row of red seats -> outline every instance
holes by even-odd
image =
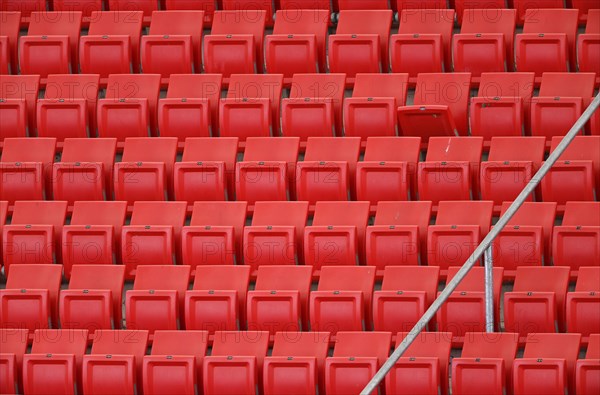
[[[381,201],[430,200],[436,206],[442,200],[488,200],[493,202],[498,213],[503,202],[513,201],[541,166],[545,156],[545,139],[541,137],[493,137],[486,160],[482,160],[483,137],[430,137],[424,161],[420,161],[422,139],[409,137],[368,137],[362,161],[360,138],[309,137],[304,154],[300,154],[300,140],[293,137],[269,138],[249,137],[246,142],[243,157],[238,160],[238,138],[189,138],[185,140],[181,160],[177,161],[177,138],[126,138],[122,155],[117,155],[117,140],[112,138],[80,139],[64,139],[60,161],[55,162],[56,140],[52,138],[5,138],[0,163],[0,199],[13,203],[22,200],[63,200],[72,204],[76,201],[113,200],[129,202],[173,200],[185,202],[230,200],[247,201],[251,206],[258,201],[306,201],[313,205],[318,201],[368,201],[372,206]],[[577,136],[543,180],[538,192],[531,195],[527,201],[557,202],[561,213],[567,201],[594,201],[600,189],[600,136]],[[555,150],[563,137],[553,137],[551,151]]]
[[[202,23],[205,14],[201,11],[154,11],[148,35],[141,36],[143,12],[93,12],[88,34],[80,37],[82,12],[59,12],[33,13],[27,35],[19,38],[20,13],[4,13],[0,15],[7,29],[2,44],[2,72],[7,74],[9,66],[15,75],[18,58],[20,74],[38,74],[45,78],[51,74],[79,73],[98,74],[104,78],[112,74],[143,71],[148,74],[158,74],[167,79],[171,74],[204,73],[221,73],[227,80],[232,74],[264,72],[283,74],[287,81],[295,74],[321,72],[345,73],[353,85],[356,73],[378,73],[382,72],[408,73],[414,83],[418,73],[430,73],[446,71],[469,72],[478,80],[482,73],[511,71],[534,72],[539,80],[543,72],[600,72],[600,60],[597,55],[600,39],[600,10],[590,11],[586,32],[577,38],[578,10],[532,9],[527,11],[523,32],[515,36],[516,11],[511,9],[497,10],[466,10],[460,34],[453,35],[454,10],[405,10],[401,13],[398,34],[391,35],[392,10],[341,11],[335,34],[328,37],[328,11],[304,10],[293,13],[278,11],[273,33],[265,38],[266,14],[262,11],[216,11],[210,34],[203,37]]]
[[[151,350],[147,356],[148,335],[147,331],[96,331],[90,354],[86,352],[88,343],[86,330],[36,330],[30,353],[26,352],[28,345],[26,332],[16,330],[0,330],[0,344],[5,351],[0,358],[7,369],[2,371],[1,391],[11,395],[19,385],[28,394],[54,393],[73,394],[76,387],[82,389],[84,394],[114,393],[134,394],[136,384],[147,395],[170,393],[186,394],[203,393],[207,395],[228,393],[254,395],[258,388],[266,395],[275,395],[284,393],[323,394],[357,393],[387,359],[393,344],[390,332],[339,332],[330,357],[330,333],[277,332],[270,355],[267,333],[257,331],[240,332],[224,331],[215,334],[209,356],[207,352],[209,344],[207,332],[198,331],[157,331]],[[532,395],[569,392],[584,395],[596,394],[600,386],[598,379],[600,368],[600,335],[592,336],[587,348],[582,347],[578,334],[538,334],[528,337],[522,358],[517,358],[518,345],[515,334],[470,332],[459,357],[450,358],[451,348],[448,334],[423,332],[409,347],[404,357],[396,363],[379,389],[389,394],[431,393],[445,395],[451,390],[453,394],[501,394],[505,392]],[[396,347],[407,334],[398,333]]]

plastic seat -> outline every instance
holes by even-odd
[[[409,200],[409,197],[416,198],[416,171],[420,153],[421,139],[408,137],[368,137],[363,160],[356,164],[356,192],[357,200],[365,200],[374,205],[381,201],[390,201]]]
[[[161,137],[176,137],[181,141],[188,137],[203,137],[216,136],[218,131],[218,114],[221,89],[222,77],[216,74],[193,74],[183,75],[171,75],[167,92],[166,98],[161,98],[158,103],[158,124]]]
[[[127,201],[130,205],[136,201],[153,201],[168,200],[169,196],[173,197],[173,169],[177,154],[177,139],[168,137],[154,138],[147,137],[135,138],[125,138],[125,144],[121,161],[114,164],[114,183],[115,199]]]
[[[312,225],[305,228],[304,235],[304,265],[313,265],[317,277],[321,266],[337,265],[353,266],[360,262],[365,262],[365,254],[364,250],[365,240],[365,230],[368,222],[369,212],[369,202],[325,202],[321,201],[316,204]]]
[[[156,331],[153,342],[151,355],[143,356],[143,387],[145,395],[161,395],[167,393],[194,394],[197,384],[201,383],[201,370],[208,343],[208,333],[204,331]]]
[[[38,97],[40,79],[39,75],[14,75],[12,76],[0,75],[0,139],[4,140],[5,138],[35,136],[36,122],[36,104]],[[0,14],[0,19],[4,16]]]
[[[455,289],[450,296],[437,313],[437,327],[438,331],[450,332],[459,343],[463,342],[467,332],[474,331],[480,332],[486,330],[486,317],[485,272],[485,268],[481,267],[473,267]],[[500,300],[503,278],[503,268],[499,267],[493,267],[493,296],[494,306],[499,306],[495,309],[495,323],[499,323]],[[457,265],[449,268],[446,284],[450,282],[460,269]],[[500,325],[496,324],[494,329],[499,330]]]
[[[575,372],[576,382],[576,390],[578,394],[590,395],[595,393],[600,383],[598,381],[598,374],[600,370],[600,334],[594,334],[590,336],[585,359],[578,359],[576,362]]]
[[[443,0],[391,0],[390,2],[393,8],[399,12],[406,9],[443,9],[447,8],[447,2]],[[455,3],[457,10],[461,0],[455,0]]]
[[[298,262],[303,262],[303,249],[304,231],[308,216],[308,202],[270,202],[262,201],[255,204],[251,226],[246,226],[243,231],[244,263],[251,266],[254,276],[258,267],[268,265],[294,265]],[[286,330],[296,331],[291,329]]]
[[[552,239],[552,255],[554,266],[570,266],[572,271],[576,271],[583,266],[600,266],[600,203],[596,202],[566,202],[562,225],[554,227]]]
[[[18,200],[35,200],[52,199],[52,166],[54,159],[56,143],[56,138],[38,138],[34,139],[22,138],[5,138],[0,161],[0,182],[2,199],[7,201],[11,204]]]
[[[61,245],[63,224],[65,223],[67,211],[67,201],[17,201],[14,206],[11,224],[3,226],[2,247],[5,274],[9,275],[12,265],[29,264],[51,264],[55,262],[61,262]]]
[[[561,9],[565,8],[564,3],[560,0],[512,0],[513,9],[514,7],[517,11],[518,21],[519,25],[522,25],[527,19],[527,13],[529,9],[532,9],[528,12],[533,12],[538,9]]]
[[[326,10],[331,11],[331,0],[279,0],[280,5],[279,9],[284,10],[292,10],[294,11],[307,9]]]
[[[114,159],[116,152],[117,140],[113,138],[67,138],[64,142],[61,158],[61,162],[54,163],[52,168],[53,192],[54,199],[67,201],[71,204],[76,201],[106,200],[112,198],[112,187]]]
[[[390,45],[392,70],[396,73],[408,73],[412,84],[419,73],[438,73],[450,71],[452,62],[451,56],[452,32],[454,21],[454,10],[444,7],[431,9],[400,9],[400,22],[398,34],[392,35]]]
[[[70,278],[71,271],[75,266],[84,265],[112,265],[120,260],[120,251],[121,231],[126,219],[126,212],[127,206],[126,202],[109,202],[97,201],[93,202],[79,201],[74,203],[72,215],[69,224],[63,227],[62,240],[62,260],[66,279]]]
[[[557,332],[565,327],[565,301],[569,279],[569,267],[518,267],[516,271],[515,280],[512,292],[505,292],[504,297],[504,317],[505,327],[507,331],[518,333],[522,336],[532,333],[536,334]]]
[[[542,198],[546,201],[554,201],[559,203],[559,209],[568,201],[594,201],[594,196],[600,196],[600,136],[577,136],[566,149],[549,172],[541,181]],[[563,138],[556,136],[551,139],[551,151],[554,151]]]
[[[175,163],[173,176],[174,184],[174,192],[176,200],[186,201],[190,204],[196,201],[213,200],[233,200],[235,188],[234,184],[235,164],[237,159],[238,137],[222,137],[218,138],[200,137],[198,138],[187,138],[185,142],[182,161]]]
[[[245,75],[235,74],[230,77],[227,97],[220,100],[219,115],[219,131],[221,137],[239,137],[242,141],[249,137],[261,137],[278,136],[279,132],[281,91],[283,86],[283,75],[279,74],[257,75],[249,74]]]
[[[477,394],[482,393],[499,395],[510,391],[512,386],[512,366],[517,353],[518,345],[518,336],[513,333],[502,333],[468,332],[465,336],[461,356],[452,360],[452,383],[452,393],[469,394]]]
[[[203,265],[196,268],[196,275],[193,288],[185,293],[185,321],[187,330],[208,330],[212,335],[216,331],[228,330],[235,331],[245,328],[245,308],[247,291],[250,279],[250,267],[242,265],[221,265],[215,266]]]
[[[318,201],[341,201],[350,200],[350,196],[354,195],[353,186],[356,175],[356,166],[360,153],[360,137],[347,137],[342,139],[331,137],[309,137],[307,143],[304,159],[296,164],[296,191],[298,200],[308,201],[313,204]]]
[[[247,304],[248,327],[268,331],[273,335],[277,332],[287,331],[296,332],[308,329],[308,316],[309,292],[311,287],[312,271],[311,266],[288,266],[264,265],[259,267],[255,286],[253,290],[248,291]]]
[[[21,372],[22,366],[23,356],[26,352],[28,345],[28,329],[19,329],[11,328],[9,329],[0,329],[0,360],[0,392],[8,394],[17,394],[22,387],[22,376]]]
[[[30,17],[32,12],[41,11],[46,11],[46,0],[22,0],[15,2],[4,0],[0,0],[0,11],[17,12],[21,12],[22,16],[22,21],[24,24],[29,23]]]
[[[534,87],[535,73],[516,72],[512,73],[481,73],[478,96],[471,98],[470,112],[469,116],[471,136],[483,136],[487,142],[493,137],[523,136],[523,130],[530,131],[530,104]]]
[[[464,14],[466,10],[473,9],[485,9],[492,20],[503,11],[495,11],[498,10],[506,9],[507,3],[503,0],[454,0],[453,4],[456,11],[458,24],[461,25],[464,18],[465,18]],[[435,6],[423,8],[446,8],[446,3],[442,0],[425,0],[416,2],[420,3],[427,2],[432,2]],[[415,0],[399,0],[409,4]]]
[[[32,265],[25,264],[14,266],[8,275],[5,289],[0,290],[0,327],[13,330],[17,328],[28,330],[31,335],[35,329],[45,329],[58,326],[58,300],[62,269],[61,265],[47,264],[38,264]]]
[[[78,63],[79,39],[82,21],[82,13],[78,11],[65,13],[59,12],[44,11],[40,12],[32,12],[27,35],[20,38],[19,43],[19,52],[20,70],[22,74],[38,74],[45,79],[49,74],[63,74],[76,73],[78,69]]]
[[[575,393],[575,366],[579,351],[581,335],[572,333],[548,334],[537,333],[528,335],[523,357],[514,360],[513,369],[514,393],[519,394],[530,395],[543,393],[548,394],[563,394],[567,388],[568,393]]]
[[[1,46],[2,54],[2,60],[0,74],[18,74],[18,40],[20,29],[21,12],[4,12],[0,7],[0,20],[2,21],[3,27],[0,37],[3,37]]]
[[[67,12],[78,11],[82,12],[82,21],[83,25],[89,25],[91,18],[92,12],[102,11],[103,1],[101,0],[51,0],[53,11],[60,11]]]
[[[164,78],[168,78],[172,74],[183,74],[200,73],[202,62],[201,50],[204,13],[200,11],[188,10],[184,11],[153,11],[148,35],[141,36],[141,57],[142,69],[144,73],[160,74]]]
[[[211,0],[166,0],[165,2],[166,10],[193,10],[204,11],[204,27],[209,29],[212,24],[214,13],[216,9],[216,5],[215,1]]]
[[[268,332],[257,331],[239,332],[217,331],[215,335],[211,355],[204,358],[203,373],[204,395],[228,394],[251,395],[255,394],[256,386],[260,386],[264,360],[268,350],[269,336]]]
[[[600,266],[591,266],[585,267],[581,266],[579,270],[576,286],[574,292],[568,292],[566,298],[566,316],[567,332],[572,333],[581,333],[585,338],[593,334],[600,334]]]
[[[388,52],[388,44],[393,16],[392,10],[377,10],[370,7],[366,10],[340,10],[336,34],[330,35],[328,44],[329,52],[329,69],[331,73],[346,73],[348,77],[348,83],[353,84],[356,73],[374,73],[385,72],[389,71]]]
[[[206,265],[232,265],[236,262],[239,266],[243,263],[242,243],[247,211],[247,203],[240,201],[234,202],[194,202],[190,225],[183,228],[182,233],[182,263],[191,266],[193,277],[197,266]]]
[[[294,136],[300,137],[304,141],[309,137],[330,137],[334,135],[342,136],[342,110],[346,78],[345,74],[330,74],[295,74],[292,80],[289,98],[283,98],[282,103],[282,117],[281,121],[282,135],[287,137]]]
[[[471,77],[470,73],[427,73],[418,74],[413,106],[402,106],[398,108],[398,114],[399,130],[401,135],[422,137],[425,143],[432,136],[453,136],[457,135],[466,136],[468,127],[467,116]]]
[[[428,201],[409,201],[404,202],[390,201],[380,201],[377,206],[374,225],[366,227],[366,261],[368,265],[375,266],[379,277],[387,266],[411,265],[415,266],[426,262],[427,254],[427,230],[430,222],[432,203]]]
[[[597,76],[600,74],[600,58],[598,55],[600,48],[600,11],[596,10],[590,9],[587,15],[583,13],[582,8],[579,8],[580,14],[580,20],[583,16],[587,16],[587,21],[585,33],[578,35],[577,42],[578,67],[580,72],[595,72]],[[574,2],[582,3],[582,0],[574,0]]]
[[[92,334],[99,329],[112,329],[121,327],[122,314],[121,310],[122,304],[121,300],[123,289],[125,267],[121,265],[75,265],[72,270],[69,288],[60,291],[59,304],[61,326],[64,330],[68,328],[77,329],[82,328],[88,330]]]
[[[186,202],[143,202],[139,201],[134,203],[132,216],[129,225],[123,227],[121,243],[122,261],[126,268],[126,280],[135,277],[137,265],[171,265],[175,263],[174,258],[177,262],[181,261],[180,243],[182,228],[185,222],[186,212]]]
[[[442,201],[439,205],[435,225],[429,225],[427,237],[428,261],[428,266],[440,266],[442,277],[444,277],[449,266],[462,266],[470,256],[476,247],[489,231],[492,219],[493,202],[489,201]]]
[[[111,11],[125,11],[130,12],[142,11],[144,24],[146,26],[150,24],[151,19],[153,12],[159,10],[159,3],[155,0],[108,0],[108,6]]]
[[[82,360],[86,350],[88,331],[81,329],[44,329],[35,331],[31,353],[23,355],[23,389],[26,394],[45,394],[50,393],[75,394],[75,388],[81,388],[81,374]]]
[[[247,1],[249,0],[219,0],[220,9],[232,11],[237,11],[241,10],[245,12],[248,11],[264,11],[266,16],[266,24],[269,28],[273,26],[275,10],[273,6],[275,4],[269,0]],[[275,1],[276,6],[280,1]]]
[[[125,298],[126,318],[127,328],[148,330],[152,339],[155,330],[177,330],[185,327],[183,320],[185,294],[188,287],[190,275],[190,267],[181,265],[139,265],[137,269],[133,289],[126,292]]]
[[[364,140],[371,136],[396,136],[397,121],[396,110],[398,106],[405,106],[408,84],[408,74],[367,74],[357,73],[352,98],[344,98],[344,136],[353,136],[360,137]]]
[[[246,143],[243,161],[236,162],[236,199],[246,201],[250,204],[260,201],[284,201],[290,199],[293,195],[292,186],[295,179],[296,164],[299,152],[300,139],[296,137],[271,138],[267,137],[249,137]]]
[[[483,137],[430,137],[425,162],[418,162],[418,182],[419,198],[423,200],[430,200],[436,205],[442,200],[465,200],[476,199],[479,195],[480,164],[483,148]]]
[[[213,20],[211,34],[204,37],[204,72],[222,74],[226,82],[232,74],[263,73],[263,40],[267,17],[264,10],[239,9],[231,11],[215,11]]]
[[[389,5],[387,0],[337,0],[338,6],[340,10],[359,10],[382,9],[389,9]]]
[[[294,12],[279,10],[276,14],[276,20],[272,34],[265,37],[266,68],[269,73],[283,74],[285,83],[290,83],[292,75],[299,73],[317,73],[326,71],[326,48],[329,18],[329,12],[325,10],[315,10],[301,9]]]
[[[97,330],[95,334],[91,350],[91,355],[84,355],[82,373],[84,394],[105,394],[109,393],[118,394],[134,394],[136,384],[139,389],[142,385],[142,375],[143,358],[148,345],[148,330]]]
[[[544,159],[545,141],[544,137],[492,137],[487,161],[481,162],[480,185],[482,199],[494,201],[495,206],[500,206],[502,202],[514,200],[539,169]],[[527,199],[532,202],[535,194],[531,194]]]
[[[322,266],[320,270],[319,284],[317,290],[310,293],[309,305],[311,330],[320,331],[327,331],[334,334],[340,331],[357,331],[370,330],[372,326],[371,303],[375,277],[375,269],[371,267],[355,266],[338,267],[334,266]]]
[[[324,392],[324,379],[323,375],[325,362],[328,352],[330,336],[329,332],[277,332],[275,336],[273,345],[272,354],[264,359],[263,378],[263,388],[265,395],[276,395],[284,393],[316,393],[316,388]]]
[[[328,357],[325,362],[325,381],[327,394],[347,394],[354,393],[358,389],[362,389],[385,361],[390,353],[391,339],[391,333],[387,332],[344,332],[338,332],[332,358]]]
[[[495,72],[512,71],[514,67],[513,52],[513,43],[516,24],[516,10],[506,9],[494,11],[468,9],[464,11],[460,34],[454,35],[452,45],[455,72],[471,72],[474,78],[480,77],[482,72]]]
[[[515,42],[516,71],[523,71],[536,72],[536,84],[543,72],[564,72],[576,70],[576,56],[575,52],[578,17],[578,10],[558,9],[528,9],[525,14],[525,20],[522,33],[516,35]]]
[[[385,379],[386,393],[402,394],[431,393],[448,394],[448,376],[452,334],[445,332],[422,332],[408,348],[403,357],[399,359]],[[396,349],[401,343],[408,333],[398,333],[396,339]],[[416,381],[415,377],[424,377]]]
[[[8,216],[8,212],[9,202],[7,201],[0,201],[0,255],[2,252],[2,243],[1,243],[3,232],[3,228],[6,222],[7,216]],[[4,264],[0,265],[1,266]]]
[[[550,265],[550,257],[552,242],[552,234],[557,212],[557,204],[552,202],[525,202],[514,215],[492,243],[494,266],[504,267],[506,278],[514,278],[517,267]],[[504,215],[510,206],[510,202],[504,202],[501,207],[500,215]]]
[[[375,331],[389,331],[395,333],[399,331],[410,331],[435,299],[438,287],[439,267],[415,266],[387,266],[384,271],[381,290],[376,290],[373,294],[373,318]]]
[[[579,16],[580,24],[584,22],[592,19],[599,14],[593,9],[597,8],[592,0],[571,0],[571,4],[572,8],[579,9]]]
[[[82,73],[93,73],[98,74],[105,80],[110,74],[127,74],[132,72],[136,73],[140,71],[140,38],[142,33],[143,11],[112,11],[92,12],[88,35],[80,37],[80,65]]]

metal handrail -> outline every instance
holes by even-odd
[[[377,387],[399,359],[413,342],[439,309],[484,253],[520,207],[535,189],[543,178],[559,158],[600,105],[600,92],[594,99],[551,154],[509,207],[496,224],[474,251],[457,273],[419,320],[397,348],[377,372],[362,391],[360,395],[370,395]],[[492,268],[491,250],[485,255],[490,259],[486,259],[486,329],[490,329],[490,317],[492,323],[491,327],[493,331],[493,307],[490,301],[492,280],[491,274]]]

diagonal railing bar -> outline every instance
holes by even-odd
[[[484,253],[527,198],[535,189],[543,178],[562,154],[600,105],[600,92],[576,122],[537,172],[520,193],[507,210],[467,260],[461,268],[419,320],[401,343],[364,388],[360,394],[369,395],[373,392],[408,348],[471,269]]]

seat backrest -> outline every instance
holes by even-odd
[[[370,305],[371,295],[373,290],[375,279],[375,268],[366,266],[322,266],[318,286],[318,291],[335,291],[339,290],[352,291],[362,291],[366,306]]]
[[[307,140],[306,153],[305,151],[304,161],[343,161],[348,162],[350,169],[355,165],[359,158],[360,152],[360,137],[346,137],[342,139],[334,137],[309,137]]]
[[[56,144],[56,138],[37,138],[33,139],[27,138],[6,138],[4,141],[4,145],[0,159],[0,162],[41,162],[44,167],[49,166],[54,160]]]
[[[600,359],[600,334],[590,334],[589,338],[587,351],[586,354],[586,359]]]
[[[461,33],[500,33],[504,35],[504,39],[512,43],[516,26],[517,15],[516,10],[512,9],[490,10],[469,8],[464,10],[461,28]]]
[[[254,290],[284,290],[292,291],[297,290],[303,299],[307,300],[311,285],[312,277],[312,267],[308,266],[274,265],[263,265],[258,267],[258,272]]]
[[[404,354],[405,357],[436,357],[439,359],[441,367],[448,366],[448,362],[450,355],[452,334],[448,332],[421,332],[409,347]],[[408,334],[408,333],[401,332],[397,334],[396,341],[396,349]]]
[[[138,265],[133,290],[175,290],[179,292],[180,299],[182,299],[188,287],[190,276],[190,266],[182,265]]]
[[[136,98],[143,99],[148,99],[150,106],[156,108],[160,90],[160,74],[110,74],[108,79],[105,99],[132,99]]]
[[[34,331],[33,341],[31,349],[31,354],[74,354],[80,365],[82,357],[85,353],[87,348],[88,330],[84,329],[44,329]]]
[[[378,34],[380,39],[380,46],[388,48],[389,37],[392,21],[393,14],[391,10],[387,9],[383,10],[377,10],[370,6],[369,9],[355,10],[340,10],[336,34]]]
[[[399,18],[399,34],[441,34],[445,63],[448,68],[451,63],[451,54],[450,50],[454,23],[455,13],[454,9],[447,9],[445,6],[441,8],[423,9],[413,9],[414,7],[407,9],[399,9],[400,13]]]
[[[140,201],[134,203],[133,211],[130,223],[132,225],[172,225],[176,230],[181,228],[185,222],[186,210],[187,202],[138,202]]]
[[[405,105],[408,91],[408,74],[404,73],[387,74],[365,73],[357,73],[356,76],[352,97],[364,97],[368,98],[377,97],[392,97],[396,99],[396,106],[401,106]]]
[[[533,94],[535,73],[523,72],[517,72],[507,73],[500,72],[496,73],[482,73],[478,93],[478,97],[492,98],[499,97],[521,97],[525,102],[529,102]]]
[[[246,147],[244,153],[244,161],[281,161],[289,163],[294,163],[297,161],[300,147],[300,137],[281,137],[277,138],[265,137],[248,137],[246,140]]]
[[[280,0],[280,10],[294,10],[315,9],[326,10],[331,11],[331,0],[301,0],[300,2],[297,0]]]
[[[90,17],[93,11],[102,11],[103,1],[101,0],[52,0],[53,6],[53,11],[81,11],[84,17]]]
[[[422,291],[426,292],[427,303],[431,303],[435,298],[437,294],[440,268],[436,266],[386,266],[383,275],[383,281],[381,286],[381,290],[386,291]]]
[[[600,226],[600,202],[566,202],[564,214],[562,222],[562,226]]]
[[[70,222],[70,225],[111,225],[118,229],[124,225],[126,218],[127,203],[123,201],[74,201],[73,211]]]
[[[338,5],[340,10],[358,10],[381,9],[389,9],[388,0],[337,0]]]
[[[62,265],[46,264],[20,264],[16,265],[12,265],[6,284],[6,289],[48,289],[52,300],[57,300],[57,298],[61,282],[62,270]]]
[[[61,162],[99,162],[103,164],[103,170],[106,176],[112,176],[116,152],[117,138],[68,138],[64,140],[61,158]]]
[[[234,164],[237,156],[238,138],[234,137],[204,138],[201,137],[197,138],[187,138],[185,141],[182,162],[199,161],[225,161],[223,162]]]
[[[27,113],[29,129],[31,131],[35,130],[36,120],[36,105],[39,93],[40,75],[0,75],[0,99],[24,99],[27,107]],[[17,53],[16,48],[14,54],[16,57]],[[3,13],[1,17],[7,14]]]
[[[444,0],[393,0],[389,3],[393,3],[398,11],[406,9],[443,9],[447,8],[447,2]]]
[[[568,365],[574,365],[578,357],[581,340],[581,334],[577,333],[535,333],[528,334],[524,351],[523,358],[552,358],[565,359]]]
[[[28,338],[29,330],[25,329],[10,328],[8,329],[0,328],[0,348],[3,353],[15,355],[17,366],[22,366],[22,359],[27,350],[28,344]]]
[[[544,237],[549,237],[552,233],[552,229],[554,225],[557,205],[555,202],[525,202],[516,212],[506,225],[509,226],[513,225],[522,226],[543,226]],[[501,210],[501,215],[503,215],[508,209],[511,203],[512,202],[503,202]]]
[[[46,11],[46,0],[26,0],[17,2],[9,1],[0,1],[0,9],[3,11],[20,11],[23,17],[29,17],[33,11]]]
[[[247,202],[216,202],[195,202],[194,205],[190,225],[193,226],[234,226],[237,231],[242,229],[246,222]]]
[[[53,225],[55,233],[60,234],[66,219],[67,211],[67,201],[17,201],[15,203],[11,223],[17,225]]]
[[[122,289],[124,280],[124,265],[86,265],[74,265],[69,283],[69,289],[94,289],[96,290],[109,289],[114,292]],[[121,296],[121,292],[116,293],[120,300]]]
[[[211,355],[214,356],[254,356],[257,358],[258,366],[261,367],[265,356],[266,356],[269,344],[269,332],[265,331],[245,331],[241,332],[235,331],[215,331],[214,340]]]
[[[308,202],[291,201],[266,202],[255,202],[254,211],[252,218],[252,226],[294,226],[295,228],[297,245],[299,249],[303,240],[304,230],[308,217]]]
[[[125,139],[125,144],[121,161],[124,162],[157,162],[165,164],[165,169],[167,174],[172,174],[173,169],[173,165],[176,159],[177,153],[177,143],[178,139],[174,137],[129,137]]]
[[[517,267],[513,289],[514,292],[555,292],[558,306],[562,305],[568,288],[570,267],[532,267],[520,266]]]
[[[426,161],[466,161],[470,163],[480,162],[483,149],[483,137],[430,137],[426,157]]]
[[[236,266],[224,265],[199,265],[196,269],[196,275],[193,287],[194,290],[234,290],[238,291],[238,298],[244,301],[250,278],[250,267],[240,265]]]
[[[265,10],[256,10],[239,9],[235,10],[216,11],[214,14],[211,35],[238,34],[253,34],[255,43],[263,40],[267,16]]]
[[[369,202],[317,202],[316,205],[312,225],[319,226],[327,226],[331,225],[338,226],[356,226],[359,233],[359,239],[362,230],[363,234],[368,222],[369,212]]]
[[[141,365],[141,360],[146,351],[148,344],[149,332],[146,330],[105,330],[97,329],[95,333],[90,354],[111,355],[131,355],[135,356],[137,364]]]
[[[600,267],[593,267],[581,267],[579,268],[577,281],[575,289],[576,292],[600,292]]]
[[[485,267],[473,267],[458,285],[454,292],[485,292]],[[502,286],[504,269],[500,267],[493,267],[493,292],[495,301],[499,301]],[[446,283],[447,284],[454,278],[461,267],[453,266],[448,268],[448,275]]]
[[[419,160],[420,151],[421,138],[417,137],[368,137],[365,151],[363,161],[402,161],[412,163],[414,167]],[[410,170],[415,171],[417,168],[409,169]]]
[[[222,84],[222,76],[219,74],[172,74],[169,79],[169,83],[166,98],[204,98],[208,99],[211,110],[211,119],[218,120],[218,110]]]
[[[585,33],[588,34],[600,34],[600,9],[591,9],[589,10],[588,11],[588,15]]]
[[[277,35],[298,34],[314,34],[317,41],[317,46],[321,47],[325,45],[325,41],[328,30],[328,26],[330,19],[329,12],[324,9],[306,9],[302,8],[292,12],[282,9],[276,12],[273,34]]]
[[[150,17],[152,14],[152,12],[158,10],[158,2],[154,0],[108,0],[109,9],[117,11],[143,11],[145,17]]]
[[[149,35],[191,35],[194,48],[197,48],[200,44],[203,28],[204,12],[189,10],[183,11],[171,10],[169,11],[152,11],[152,18],[149,30]]]
[[[330,336],[329,332],[277,332],[274,337],[273,349],[271,355],[285,357],[291,356],[296,357],[308,357],[312,356],[322,361],[327,357],[328,353]]]
[[[593,163],[593,168],[596,175],[597,184],[600,180],[600,136],[576,136],[561,155],[559,159],[562,160],[591,160]],[[551,153],[556,149],[563,137],[561,136],[554,136],[551,141]]]
[[[390,353],[392,333],[388,332],[349,332],[341,331],[337,333],[335,346],[333,353],[333,357],[377,357],[380,367],[387,359]]]
[[[461,355],[462,358],[503,358],[506,372],[512,372],[512,365],[517,353],[518,347],[518,334],[505,332],[501,333],[467,332],[464,338],[464,343]]]
[[[292,81],[289,98],[331,98],[334,103],[334,107],[341,108],[341,102],[344,95],[345,83],[346,75],[341,73],[324,73],[320,74],[294,74]]]
[[[548,8],[544,9],[526,9],[523,28],[523,33],[563,33],[567,35],[567,41],[571,47],[575,44],[579,11],[575,9],[553,9]]]
[[[488,161],[532,161],[535,165],[539,167],[544,158],[545,146],[545,137],[492,137],[488,157]]]
[[[424,226],[425,231],[430,221],[432,203],[428,201],[399,201],[397,202],[379,202],[376,213],[374,225],[419,225],[419,230],[420,232]]]
[[[113,10],[109,11],[95,11],[91,13],[90,23],[88,35],[125,35],[129,36],[133,46],[135,47],[139,46],[139,42],[142,30],[143,15],[143,11],[118,11]]]
[[[493,201],[440,201],[435,224],[438,225],[479,225],[482,238],[488,233],[491,223],[492,217],[493,205]]]
[[[543,73],[539,93],[539,97],[557,97],[561,96],[566,97],[582,97],[586,99],[590,98],[594,95],[595,77],[595,73],[551,73]]]
[[[208,331],[188,330],[184,331],[172,330],[159,330],[154,332],[154,337],[152,345],[151,355],[165,355],[188,356],[195,356],[197,365],[202,365],[198,363],[198,359],[202,360],[206,353],[208,345]]]
[[[45,99],[64,99],[68,102],[69,99],[84,99],[92,103],[96,103],[98,94],[100,76],[96,74],[63,74],[59,75],[48,75],[47,82],[44,94]]]
[[[64,35],[68,36],[71,44],[78,42],[81,28],[82,14],[80,11],[68,12],[69,13],[46,11],[40,12],[32,12],[28,30],[28,36],[37,36]]]

